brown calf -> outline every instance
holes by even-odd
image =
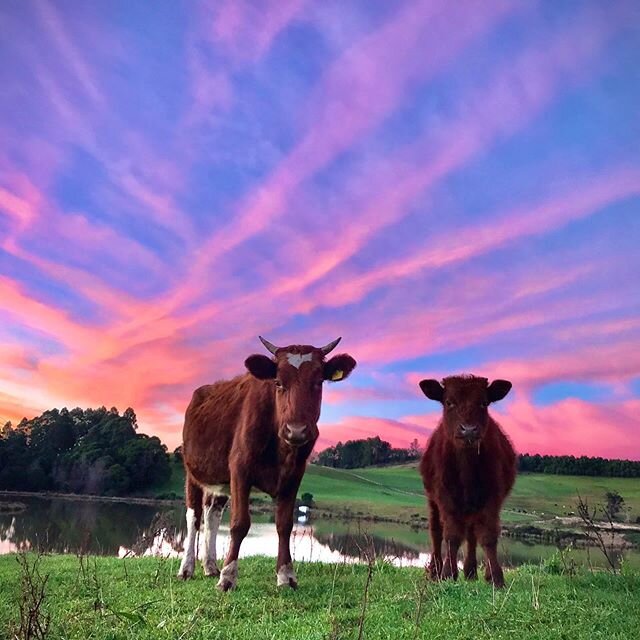
[[[465,578],[473,579],[477,578],[476,544],[480,542],[485,554],[485,579],[498,587],[504,586],[503,572],[497,557],[497,545],[500,529],[499,513],[504,500],[513,486],[516,473],[516,455],[510,442],[488,412],[488,405],[507,396],[512,384],[505,380],[496,380],[489,384],[487,379],[473,376],[451,376],[443,380],[443,385],[436,380],[422,380],[419,385],[426,396],[443,404],[443,417],[431,437],[419,467],[430,507],[429,521],[432,544],[432,555],[429,570],[432,579],[458,577],[457,556],[460,545],[466,538],[467,548],[464,563]],[[440,550],[444,536],[446,554],[443,562]]]
[[[306,467],[306,463],[318,436],[317,423],[320,415],[323,380],[336,381],[346,379],[357,363],[349,354],[339,354],[326,361],[325,356],[338,345],[340,338],[322,348],[305,345],[278,347],[260,338],[273,357],[252,354],[244,363],[249,373],[197,389],[186,412],[183,434],[183,456],[186,474],[187,536],[184,553],[178,576],[186,579],[192,576],[195,568],[195,539],[204,515],[204,550],[203,567],[205,575],[220,577],[217,587],[225,591],[235,588],[237,579],[237,562],[240,546],[250,527],[249,496],[252,487],[267,493],[276,500],[276,524],[279,540],[277,564],[277,584],[297,587],[297,581],[292,564],[289,545],[296,495]],[[231,496],[230,547],[221,573],[216,562],[216,536],[222,511]]]

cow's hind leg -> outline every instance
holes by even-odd
[[[470,525],[467,531],[467,543],[463,569],[465,577],[470,580],[475,580],[477,577],[477,565],[476,548],[477,542],[473,526]]]
[[[215,577],[219,576],[220,572],[217,565],[216,542],[217,534],[221,518],[224,508],[228,501],[228,496],[206,493],[204,500],[203,516],[204,532],[204,546],[202,562],[203,569],[205,576],[211,576]]]
[[[187,506],[186,514],[187,534],[184,543],[184,549],[183,556],[178,573],[178,577],[184,579],[190,578],[194,575],[196,552],[196,539],[200,526],[202,515],[202,508],[203,492],[201,488],[191,480],[187,474],[185,489],[186,506]]]
[[[442,525],[440,519],[440,514],[437,506],[434,501],[429,500],[429,523],[432,548],[432,553],[430,562],[428,567],[429,575],[432,580],[438,580],[442,575],[442,571],[443,565],[441,553],[442,541]]]

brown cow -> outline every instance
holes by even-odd
[[[426,397],[443,403],[443,417],[431,436],[420,465],[420,469],[430,508],[429,520],[432,545],[432,555],[429,570],[432,579],[458,577],[457,556],[460,545],[466,538],[467,546],[463,568],[465,577],[471,580],[477,578],[476,543],[480,542],[485,554],[485,579],[498,587],[504,586],[503,572],[497,557],[497,544],[500,531],[499,516],[502,504],[514,484],[516,472],[516,455],[509,440],[488,412],[488,405],[507,396],[512,384],[505,380],[494,380],[490,385],[486,378],[464,375],[445,378],[442,383],[433,379],[422,380],[419,384]],[[444,536],[446,554],[443,562],[440,551]]]
[[[217,587],[225,591],[235,588],[237,579],[237,560],[240,546],[250,527],[249,497],[252,486],[276,499],[276,524],[279,540],[276,570],[278,585],[298,586],[289,548],[296,495],[306,467],[306,463],[318,436],[317,422],[320,415],[323,380],[336,381],[346,379],[357,363],[349,354],[339,354],[326,361],[324,357],[337,346],[340,338],[321,348],[305,345],[278,347],[260,337],[264,345],[275,356],[253,355],[246,359],[245,365],[249,372],[232,379],[201,387],[195,391],[186,412],[183,434],[183,456],[186,473],[187,539],[178,576],[185,579],[192,576],[195,568],[195,538],[204,514],[204,549],[203,568],[206,576],[220,576]],[[222,512],[231,496],[230,547],[221,573],[216,563],[216,536]]]

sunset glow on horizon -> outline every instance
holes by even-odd
[[[640,459],[640,81],[640,4],[625,0],[554,3],[496,0],[369,2],[290,0],[173,3],[30,1],[0,3],[0,426],[54,407],[134,407],[141,431],[158,436],[172,449],[180,443],[184,411],[195,387],[241,373],[246,356],[264,352],[258,334],[277,344],[324,344],[342,335],[337,351],[353,354],[359,366],[345,383],[325,385],[319,446],[376,435],[405,448],[415,437],[423,445],[438,421],[440,407],[423,396],[417,381],[462,372],[513,381],[513,392],[491,410],[521,452]]]

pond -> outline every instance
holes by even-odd
[[[171,505],[151,505],[36,497],[0,498],[0,555],[38,547],[48,552],[63,553],[83,553],[114,556],[151,555],[179,558],[186,531],[183,508]],[[428,534],[426,530],[416,530],[403,525],[362,521],[344,521],[336,519],[314,519],[309,522],[300,514],[292,535],[292,554],[295,561],[360,562],[367,551],[373,548],[377,557],[383,557],[399,566],[424,566],[428,560]],[[274,556],[277,552],[277,534],[272,515],[253,515],[251,529],[241,548],[241,556],[258,555]],[[500,552],[505,566],[516,566],[526,563],[538,563],[553,555],[557,548],[551,545],[533,544],[504,537],[500,541]],[[604,567],[607,563],[598,549],[572,551],[572,556],[577,563]],[[218,556],[222,557],[229,545],[228,510],[218,535]],[[640,552],[624,551],[625,561],[640,569]]]

